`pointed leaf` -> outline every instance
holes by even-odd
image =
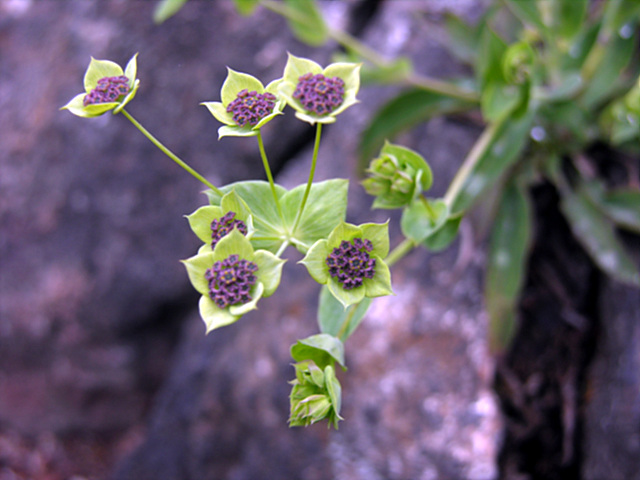
[[[329,334],[337,337],[344,342],[353,333],[364,317],[371,303],[371,298],[366,298],[358,304],[352,305],[346,309],[331,293],[326,285],[321,288],[318,310],[318,324],[321,332]]]
[[[174,15],[180,10],[187,0],[162,0],[156,7],[153,15],[153,19],[156,24],[161,24],[169,18]]]
[[[291,357],[298,362],[308,360],[312,360],[320,369],[324,369],[327,365],[332,365],[334,361],[338,362],[343,368],[345,367],[344,354],[344,345],[339,339],[331,335],[324,333],[320,333],[297,341],[291,348]]]
[[[360,170],[364,170],[371,159],[375,157],[382,147],[386,138],[390,140],[400,132],[408,129],[421,122],[425,121],[434,116],[467,110],[475,107],[474,103],[451,98],[447,96],[417,89],[402,92],[378,110],[361,137],[359,148],[360,156]]]
[[[627,253],[616,235],[613,227],[605,217],[589,199],[585,193],[580,191],[573,192],[566,190],[563,194],[561,206],[576,238],[600,269],[620,281],[631,285],[640,286],[640,275],[633,259]]]
[[[461,212],[449,216],[443,225],[422,241],[422,244],[429,250],[433,252],[438,252],[443,250],[449,246],[455,239],[457,235],[460,223],[463,217],[463,213]]]
[[[531,242],[531,208],[528,196],[511,181],[505,188],[494,223],[487,267],[485,291],[485,299],[490,319],[490,344],[493,352],[502,352],[509,346],[515,327],[517,302],[523,285],[526,272],[526,263]]]
[[[402,212],[401,227],[404,236],[413,240],[418,244],[436,232],[444,226],[449,216],[449,208],[443,200],[430,201],[422,197],[421,196]],[[426,201],[430,205],[425,205]]]
[[[318,7],[314,0],[284,0],[285,4],[291,12],[291,15],[287,17],[288,22],[292,32],[299,40],[312,46],[321,46],[328,40],[328,28]]]

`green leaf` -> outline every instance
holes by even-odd
[[[183,6],[187,0],[162,0],[156,7],[153,14],[153,19],[156,24],[160,24],[178,12]]]
[[[371,158],[375,157],[382,147],[386,138],[391,139],[400,132],[409,128],[434,116],[467,110],[475,107],[473,103],[451,98],[447,96],[419,89],[413,89],[401,93],[378,110],[361,137],[359,148],[360,154],[360,171],[364,170],[368,164]]]
[[[566,38],[571,38],[580,32],[580,29],[583,27],[588,5],[588,0],[556,0],[550,2],[545,0],[543,5],[550,7],[551,11],[549,16],[552,24],[551,27],[554,32],[560,36]]]
[[[422,241],[422,244],[429,250],[433,252],[438,252],[443,250],[449,246],[456,238],[459,228],[460,223],[463,217],[463,213],[461,212],[449,216],[443,225]]]
[[[255,231],[251,239],[254,248],[267,250],[276,253],[286,235],[286,230],[279,216],[273,197],[269,183],[264,181],[244,181],[230,184],[220,189],[224,194],[233,190],[245,202],[252,214]],[[213,191],[206,191],[212,205],[220,205],[221,197]],[[287,192],[282,186],[275,185],[276,194],[282,204],[282,198]]]
[[[522,101],[522,90],[515,85],[510,85],[497,81],[487,85],[483,90],[481,98],[481,102],[483,117],[489,122],[499,121],[508,115],[518,107]]]
[[[303,253],[319,239],[327,238],[333,229],[346,218],[348,180],[342,179],[332,179],[313,184],[301,219],[296,230],[293,235],[296,241],[296,248]],[[304,192],[306,185],[301,185],[284,194],[280,200],[288,230],[292,229]]]
[[[291,357],[298,362],[308,360],[312,360],[321,370],[337,361],[345,369],[344,352],[344,345],[339,339],[331,335],[324,333],[320,333],[297,341],[291,348]]]
[[[506,83],[503,72],[502,60],[507,50],[507,45],[492,29],[487,26],[483,30],[481,37],[480,49],[477,56],[475,67],[477,80],[483,92],[487,85],[494,83],[501,84]]]
[[[479,45],[483,22],[480,22],[478,28],[468,24],[458,16],[450,12],[446,12],[444,22],[448,35],[448,42],[446,46],[451,52],[455,56],[460,60],[469,64],[473,64],[477,54]]]
[[[505,187],[493,227],[487,267],[485,290],[485,299],[490,319],[490,346],[495,353],[503,352],[510,344],[516,329],[516,309],[526,272],[526,263],[531,242],[531,228],[532,216],[530,202],[523,190],[511,182]]]
[[[583,183],[581,187],[595,205],[610,219],[618,226],[636,233],[640,233],[640,190],[631,188],[621,188],[609,191],[605,191],[603,183]]]
[[[619,85],[618,81],[620,80],[622,73],[629,63],[631,59],[637,43],[638,34],[636,30],[632,30],[633,33],[626,38],[618,34],[614,35],[612,40],[607,45],[601,62],[588,83],[584,92],[580,97],[581,103],[588,109],[592,109],[612,94]]]
[[[323,286],[320,293],[318,311],[318,324],[321,332],[329,334],[334,336],[345,342],[350,335],[354,332],[363,319],[371,303],[371,298],[366,298],[358,304],[352,305],[345,309],[343,305],[332,295],[327,286]]]
[[[283,0],[291,13],[287,18],[292,32],[299,40],[312,46],[321,46],[328,40],[328,28],[320,11],[314,0]]]
[[[519,20],[525,24],[535,28],[541,33],[547,33],[547,27],[543,21],[537,6],[537,2],[532,0],[505,0],[506,5]]]
[[[251,15],[259,4],[260,0],[232,0],[235,6],[237,11],[242,15],[246,16]]]
[[[404,210],[401,220],[401,228],[404,236],[411,239],[417,243],[421,242],[444,226],[449,216],[449,209],[446,203],[442,200],[429,201],[423,197],[419,197]]]
[[[613,226],[604,215],[590,200],[584,191],[572,191],[568,190],[563,191],[561,207],[567,219],[576,238],[600,269],[614,278],[620,281],[631,285],[640,286],[640,275],[633,259],[629,256],[616,236]]]
[[[520,155],[527,143],[533,119],[533,112],[528,112],[528,114],[518,119],[508,119],[496,126],[492,136],[488,141],[486,146],[478,152],[471,152],[479,156],[470,173],[464,180],[462,187],[450,201],[452,214],[467,210],[488,188],[492,186],[503,173],[520,158]]]

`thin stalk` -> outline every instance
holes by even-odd
[[[343,339],[343,338],[359,304],[354,304],[349,311],[346,316],[344,321],[335,337],[339,339],[344,342],[347,339]]]
[[[452,205],[472,171],[489,147],[493,141],[503,122],[496,122],[487,126],[487,127],[474,145],[456,174],[449,187],[444,197],[445,203],[450,206]]]
[[[420,198],[421,201],[425,207],[431,219],[436,219],[437,215],[429,203],[428,199],[421,195]]]
[[[260,129],[258,129],[257,137],[260,153],[265,171],[269,182],[277,210],[284,227],[285,223],[284,216],[282,210],[276,191],[275,185],[267,157]]]
[[[301,219],[312,185],[315,173],[316,166],[322,129],[322,124],[318,122],[317,127],[314,148],[311,167],[307,184],[300,207],[297,214],[293,227],[290,233],[294,235],[297,227]]]
[[[276,257],[280,258],[283,253],[289,245],[290,244],[289,240],[285,240],[280,246],[278,250],[275,255],[276,255]]]
[[[453,84],[414,73],[410,73],[405,76],[404,81],[408,84],[414,87],[466,101],[474,103],[480,102],[477,94],[461,88]],[[347,32],[336,29],[328,29],[327,35],[345,48],[354,52],[359,56],[376,66],[382,68],[390,66],[391,62]],[[269,0],[261,0],[260,4],[266,8],[288,19],[299,22],[306,22],[307,16],[280,3]]]
[[[390,267],[409,253],[409,252],[418,245],[414,241],[406,237],[402,242],[391,251],[384,261]]]
[[[124,116],[149,139],[152,143],[171,159],[194,177],[216,193],[222,197],[223,192],[213,185],[200,174],[182,160],[166,147],[147,130],[124,109],[120,110]]]

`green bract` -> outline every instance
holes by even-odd
[[[66,109],[77,116],[84,117],[95,117],[103,114],[111,110],[116,114],[130,101],[132,100],[138,90],[140,81],[136,78],[137,70],[137,52],[128,62],[124,71],[121,66],[109,60],[97,60],[92,57],[88,68],[84,77],[84,83],[85,93],[78,94],[61,109]],[[127,76],[129,91],[124,98],[116,102],[97,103],[84,105],[84,98],[94,90],[97,86],[99,81],[107,77],[118,77],[123,75]]]
[[[276,116],[281,114],[285,106],[285,102],[279,98],[278,89],[281,79],[274,80],[265,87],[258,79],[248,74],[237,72],[228,67],[228,74],[221,88],[221,102],[202,102],[201,104],[207,107],[212,115],[219,121],[225,125],[218,129],[219,138],[226,136],[255,136],[259,134],[259,129],[271,120]],[[272,112],[264,116],[254,125],[248,124],[240,125],[234,121],[233,115],[227,108],[237,99],[239,94],[244,91],[249,92],[255,92],[260,95],[267,93],[274,95],[276,98],[274,107]]]
[[[327,285],[330,291],[334,296],[346,308],[361,301],[366,297],[371,298],[393,294],[389,269],[383,260],[387,255],[389,251],[388,222],[382,224],[368,223],[357,226],[342,221],[331,233],[328,238],[319,240],[313,244],[305,256],[300,262],[305,265],[313,279],[319,283]],[[343,242],[355,242],[358,240],[371,242],[371,248],[366,254],[376,262],[372,278],[364,278],[361,285],[347,290],[338,279],[330,274],[330,269],[327,263],[328,257],[343,246]]]
[[[260,250],[254,251],[250,241],[236,229],[220,240],[212,251],[207,251],[203,249],[195,256],[183,261],[185,265],[190,280],[195,289],[202,294],[199,304],[199,310],[202,318],[206,325],[207,333],[219,327],[234,323],[244,314],[256,308],[256,304],[261,297],[268,297],[274,293],[280,282],[282,267],[285,261],[280,259],[268,251]],[[211,298],[209,282],[206,276],[208,270],[212,268],[216,262],[221,262],[236,254],[240,259],[255,263],[257,267],[255,283],[250,290],[251,300],[246,303],[233,305],[221,309]]]
[[[330,426],[333,424],[336,429],[339,421],[343,419],[339,414],[341,407],[341,388],[333,367],[329,365],[322,370],[311,360],[294,364],[296,379],[290,382],[293,386],[290,396],[290,415],[289,422],[290,426],[307,426],[327,418]]]
[[[400,208],[408,205],[424,191],[430,189],[432,182],[432,173],[430,168],[423,158],[417,153],[407,148],[385,142],[379,157],[373,160],[367,170],[370,177],[361,182],[367,193],[376,197],[372,208],[391,209]]]
[[[243,222],[246,227],[247,231],[245,236],[250,239],[254,231],[253,220],[250,210],[246,203],[233,190],[223,196],[219,206],[208,205],[199,208],[194,212],[186,217],[192,230],[205,244],[201,248],[199,253],[203,253],[212,250],[211,244],[215,240],[212,236],[212,223],[215,221],[220,221],[223,217],[231,212],[235,213],[234,220]]]
[[[314,61],[289,54],[282,81],[279,87],[279,92],[286,100],[287,104],[296,111],[296,117],[311,124],[320,123],[335,123],[337,115],[358,102],[356,98],[360,84],[360,72],[361,64],[349,63],[332,63],[324,69]],[[299,99],[294,98],[294,93],[302,76],[309,74],[322,75],[328,78],[336,77],[344,81],[344,93],[342,103],[335,109],[327,113],[320,115],[305,108]]]

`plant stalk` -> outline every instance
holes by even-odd
[[[166,155],[185,170],[202,183],[219,195],[223,197],[224,193],[212,184],[196,171],[166,147],[136,120],[123,108],[120,112],[137,128],[158,148]]]
[[[290,233],[294,235],[297,227],[302,217],[305,206],[308,199],[313,182],[316,167],[320,141],[322,129],[322,124],[318,122],[317,127],[315,140],[311,167],[307,184],[300,207],[297,214],[293,227]]]
[[[265,171],[266,175],[268,179],[274,200],[278,213],[284,227],[285,221],[283,213],[277,194],[273,177],[271,172],[264,145],[260,129],[258,129],[257,138],[261,157]]]

